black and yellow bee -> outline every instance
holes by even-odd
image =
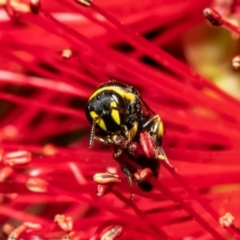
[[[120,156],[127,153],[128,157],[135,162],[142,168],[151,168],[154,177],[158,177],[159,167],[159,162],[155,157],[151,156],[149,158],[144,154],[134,155],[134,143],[139,143],[140,141],[139,137],[141,133],[148,132],[153,140],[154,146],[157,147],[153,149],[157,154],[161,154],[165,156],[161,146],[164,129],[163,124],[159,116],[154,113],[143,100],[140,96],[138,92],[134,87],[115,81],[110,81],[107,83],[101,84],[92,94],[89,99],[85,111],[86,115],[89,121],[92,125],[89,143],[89,147],[93,147],[94,140],[97,140],[105,144],[112,145],[115,147],[114,157],[120,164],[122,170],[128,179],[129,183],[133,179],[134,173],[138,170],[126,162],[122,162]],[[143,190],[148,191],[152,189],[152,185],[147,182],[137,182],[138,186]]]

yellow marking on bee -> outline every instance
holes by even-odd
[[[125,92],[121,87],[115,86],[117,87],[109,86],[105,86],[107,87],[103,87],[97,90],[90,96],[89,101],[99,94],[100,93],[105,91],[108,90],[112,91],[117,93],[125,99],[129,101],[130,103],[134,103],[135,101],[135,95],[132,93]]]
[[[91,111],[90,113],[90,117],[91,115],[92,119],[99,118],[96,122],[100,128],[101,128],[105,131],[107,131],[107,130],[104,120],[101,118],[99,116],[95,111]]]
[[[163,137],[164,133],[164,126],[162,121],[160,120],[158,128],[158,137]]]
[[[116,109],[112,108],[111,111],[111,115],[114,121],[119,125],[120,125],[120,118],[119,111]],[[110,104],[110,107],[117,107],[117,103],[114,101],[113,100]]]

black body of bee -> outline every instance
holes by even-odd
[[[139,143],[139,136],[142,131],[147,131],[152,135],[156,145],[161,145],[164,130],[162,122],[159,116],[154,113],[142,99],[135,88],[119,82],[114,81],[110,81],[99,86],[91,95],[86,106],[85,111],[87,118],[92,125],[92,127],[89,145],[91,148],[95,139],[106,144],[111,144],[109,139],[113,136],[126,136],[126,132],[130,133],[130,141]],[[142,168],[149,168],[152,170],[154,178],[158,176],[159,168],[159,161],[152,157],[148,158],[143,154],[136,156],[130,152],[127,152],[128,157],[135,162]],[[128,163],[120,164],[123,171],[129,178],[129,173],[133,179],[133,175],[137,170]],[[139,182],[138,185],[143,191],[149,191],[152,189],[152,185],[148,182]],[[121,153],[116,160],[121,163]],[[114,146],[118,151],[118,146]],[[99,130],[95,133],[96,128]],[[124,151],[128,151],[126,148]]]

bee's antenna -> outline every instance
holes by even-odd
[[[95,132],[96,123],[100,117],[99,116],[93,119],[91,130],[90,133],[89,145],[89,148],[92,148],[94,142]]]

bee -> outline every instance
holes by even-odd
[[[144,102],[139,93],[134,87],[117,81],[110,81],[100,85],[91,95],[86,106],[85,111],[86,116],[92,126],[91,129],[89,143],[89,147],[92,147],[95,140],[107,145],[112,145],[114,148],[113,158],[118,162],[131,187],[134,180],[143,191],[150,191],[154,187],[143,176],[152,174],[156,179],[158,176],[160,164],[159,159],[167,160],[166,156],[161,146],[164,133],[164,128],[163,123],[160,117],[150,109],[150,107]],[[146,170],[143,175],[139,174],[139,169],[132,166],[126,159],[128,158],[142,168]]]

